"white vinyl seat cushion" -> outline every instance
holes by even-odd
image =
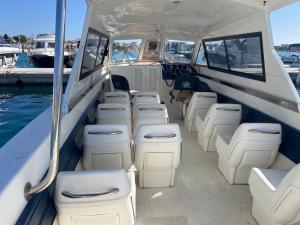
[[[97,108],[96,119],[96,123],[99,124],[122,124],[126,125],[130,134],[131,134],[132,130],[131,108],[128,104],[108,103],[102,103],[104,104],[99,104]]]
[[[133,126],[133,133],[135,137],[137,130],[140,125],[145,124],[164,124],[168,123],[169,120],[168,113],[166,105],[162,104],[138,104],[134,109],[133,115],[134,113]]]
[[[232,137],[228,135],[218,135],[216,145],[218,156],[218,167],[226,179],[231,184],[247,184],[250,172],[252,167],[268,168],[273,162],[277,154],[281,141],[281,125],[273,123],[244,123],[239,126]]]
[[[83,165],[85,169],[98,169],[117,168],[121,168],[130,169],[132,162],[131,142],[131,138],[127,129],[126,125],[121,125],[100,124],[98,125],[89,125],[85,126],[84,130],[83,139]]]
[[[224,135],[228,135],[232,136],[235,131],[238,127],[240,123],[241,117],[241,113],[242,109],[240,104],[222,104],[214,103],[210,108],[207,113],[205,117],[200,116],[202,115],[197,115],[196,122],[196,126],[198,134],[198,142],[204,151],[216,151],[216,139],[218,134]]]
[[[266,169],[253,168],[250,173],[249,182],[250,191],[253,198],[252,214],[260,225],[293,225],[300,224],[300,164],[296,164],[290,171],[286,170]]]
[[[109,225],[133,225],[135,221],[136,210],[136,192],[135,181],[133,172],[127,172],[122,169],[117,169],[113,170],[98,170],[61,172],[57,175],[55,194],[55,203],[57,210],[59,222],[60,225]]]
[[[174,186],[175,174],[175,169],[179,166],[180,162],[181,150],[181,144],[182,140],[179,126],[176,124],[157,124],[153,125],[143,125],[139,126],[136,137],[135,144],[135,163],[138,170],[139,182],[139,187],[165,187]]]
[[[187,108],[184,105],[183,108],[184,122],[186,127],[189,131],[196,131],[196,119],[197,115],[203,118],[205,117],[208,111],[212,104],[217,103],[217,94],[212,92],[195,92],[192,97],[189,103]],[[184,106],[186,109],[187,110],[184,110]]]
[[[157,92],[149,91],[145,91],[143,92],[138,92],[134,93],[133,104],[134,107],[139,104],[160,104],[160,97],[158,93]]]
[[[104,102],[107,103],[113,103],[126,104],[130,105],[131,104],[130,97],[128,92],[120,91],[117,91],[113,92],[105,92],[104,95]]]

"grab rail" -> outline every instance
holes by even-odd
[[[123,95],[106,95],[108,96],[104,96],[108,98],[113,98],[124,97],[124,98],[127,96]]]
[[[112,188],[109,190],[104,192],[98,193],[93,193],[87,194],[89,193],[81,194],[71,193],[67,191],[63,191],[61,194],[66,197],[69,198],[75,199],[76,198],[85,198],[96,197],[105,195],[109,194],[118,193],[120,191],[119,188]]]
[[[29,183],[26,184],[24,190],[25,199],[29,201],[33,194],[41,192],[49,186],[55,178],[57,173],[58,167],[59,156],[60,142],[61,114],[61,113],[63,82],[64,55],[64,43],[65,29],[66,7],[66,0],[57,0],[56,5],[56,11],[55,44],[54,71],[53,82],[53,90],[52,113],[52,128],[51,132],[50,153],[50,163],[49,168],[45,177],[37,184],[33,186]]]
[[[216,110],[229,111],[240,111],[240,109],[236,109],[222,108],[216,108]]]
[[[144,111],[150,110],[151,111],[155,110],[156,111],[162,111],[165,109],[161,108],[139,108],[139,110]]]
[[[158,96],[154,95],[136,95],[136,97],[149,97],[156,98]]]
[[[165,139],[172,138],[176,137],[176,134],[172,133],[173,134],[163,135],[145,135],[144,138],[149,139]]]
[[[216,98],[216,96],[211,96],[201,95],[196,96],[198,97],[211,98]]]
[[[120,108],[101,108],[98,110],[112,110],[123,111],[126,109],[124,108],[118,107]]]
[[[279,134],[282,132],[278,131],[266,131],[254,129],[250,129],[252,130],[248,130],[249,132],[256,133],[271,134]]]
[[[97,135],[116,135],[123,134],[123,131],[89,131],[88,134]]]

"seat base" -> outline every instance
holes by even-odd
[[[164,187],[170,187],[174,186],[175,170],[166,170],[164,171],[157,171],[153,172],[143,171],[139,171],[139,187],[145,188]]]

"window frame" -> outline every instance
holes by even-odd
[[[174,60],[173,64],[178,65],[178,64],[191,65],[193,64],[193,57],[195,50],[196,45],[196,41],[187,40],[183,40],[177,39],[178,40],[172,39],[164,39],[163,42],[164,40],[163,47],[163,59],[165,62],[166,58],[166,50],[167,42],[169,41],[188,42],[192,42],[194,43],[193,48],[191,60],[189,63],[179,62],[175,62]]]
[[[117,39],[113,39],[111,43],[111,47],[110,60],[109,59],[110,63],[110,64],[114,65],[121,64],[131,64],[140,62],[143,60],[140,60],[142,47],[144,42],[144,39],[139,37],[136,38],[131,38]],[[113,52],[113,45],[115,41],[123,41],[126,40],[141,40],[140,47],[138,52],[138,56],[136,60],[132,61],[118,62],[113,62],[113,56],[112,58]]]
[[[105,53],[102,57],[101,63],[97,65],[96,64],[97,59],[99,51],[100,43],[101,45],[101,40],[102,38],[106,38],[107,40],[105,51],[106,53],[109,41],[109,36],[90,27],[89,27],[88,31],[86,35],[85,43],[81,63],[79,76],[79,80],[81,80],[85,78],[90,75],[96,71],[100,68],[103,67],[103,62],[105,57]],[[87,42],[88,34],[91,33],[95,35],[99,36],[99,42],[97,46],[97,53],[94,65],[92,69],[84,73],[81,73],[82,69],[82,67],[84,60],[85,53]]]
[[[249,33],[236,35],[225,36],[212,38],[204,39],[202,39],[202,44],[204,48],[205,56],[207,63],[207,68],[210,69],[217,71],[226,73],[228,74],[246,78],[259,81],[266,82],[266,74],[265,65],[264,54],[263,39],[262,32],[251,32],[253,33]],[[230,67],[228,55],[228,51],[226,43],[226,40],[241,39],[243,38],[259,38],[260,50],[261,54],[262,72],[262,76],[254,74],[237,71],[231,70]],[[217,67],[211,66],[209,61],[208,59],[208,55],[206,46],[206,42],[210,42],[211,41],[223,41],[224,43],[226,58],[228,69],[219,68]]]

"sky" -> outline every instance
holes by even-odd
[[[24,34],[28,36],[44,33],[54,33],[55,27],[55,18],[56,0],[7,0],[1,2],[1,7],[0,34],[6,34],[11,35]],[[271,13],[271,21],[273,33],[274,44],[277,45],[281,44],[300,43],[300,1],[297,2],[285,7]],[[66,33],[66,40],[80,38],[82,30],[86,9],[86,0],[67,0],[67,10]]]
[[[22,34],[29,36],[35,36],[42,33],[55,33],[55,22],[56,0],[7,0],[5,1],[1,1],[1,9],[0,32],[1,36],[6,33],[11,36],[13,35]],[[80,38],[84,21],[86,10],[86,0],[67,0],[66,30],[66,40]]]

